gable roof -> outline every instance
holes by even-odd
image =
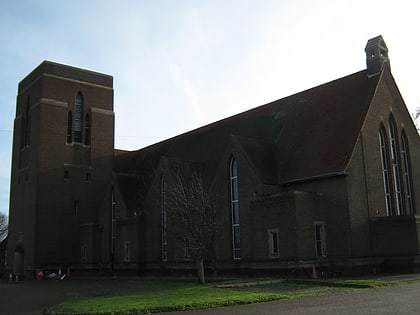
[[[278,157],[279,161],[279,180],[286,181],[324,175],[344,171],[348,163],[379,81],[380,75],[368,78],[366,70],[345,77],[300,93],[282,100],[282,107],[287,109],[287,117],[284,121],[284,128],[278,140],[280,153]]]
[[[180,135],[139,150],[115,156],[115,172],[140,174],[148,172],[157,166],[161,156],[171,157],[204,163],[206,170],[210,173],[215,171],[218,162],[231,136],[236,136],[249,159],[259,170],[262,181],[277,183],[344,171],[356,141],[380,77],[376,76],[368,78],[367,71],[364,70],[353,74],[255,108]]]

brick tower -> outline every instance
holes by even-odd
[[[97,223],[98,213],[105,190],[110,180],[112,171],[114,140],[113,80],[111,76],[45,61],[19,83],[14,127],[11,180],[9,238],[7,265],[15,274],[22,275],[38,268],[64,268],[69,265],[92,269],[100,260],[101,228]]]

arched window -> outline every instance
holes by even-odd
[[[115,255],[116,235],[117,222],[116,221],[116,206],[115,191],[113,186],[111,189],[111,211],[110,215],[111,219],[110,234],[111,232],[110,238],[110,242],[111,242],[110,246],[111,252],[111,269],[113,270],[114,261]]]
[[[389,153],[386,139],[386,135],[385,131],[382,126],[379,131],[379,139],[380,147],[381,161],[383,177],[384,190],[385,194],[386,211],[388,216],[392,214],[392,204],[391,189],[389,169]]]
[[[74,133],[74,141],[78,143],[82,143],[83,125],[83,97],[81,93],[79,92],[76,97],[76,99],[74,109],[74,123],[73,127]]]
[[[402,195],[400,177],[399,157],[398,155],[399,153],[397,132],[395,124],[393,117],[390,117],[389,122],[389,137],[391,153],[391,166],[393,178],[393,184],[395,199],[395,209],[396,215],[401,215],[403,210],[402,199]]]
[[[30,144],[30,112],[29,114],[30,108],[30,99],[28,96],[27,100],[24,114],[22,115],[21,122],[21,140],[20,145],[21,143],[21,149],[22,149]]]
[[[85,115],[84,128],[84,144],[86,145],[90,145],[90,127],[91,125],[89,113]]]
[[[166,191],[166,186],[164,178],[162,176],[160,184],[160,195],[161,217],[161,259],[163,262],[167,261],[167,212]]]
[[[239,200],[238,177],[238,168],[237,163],[235,158],[232,158],[230,162],[230,175],[231,197],[231,203],[232,225],[232,230],[233,252],[233,259],[241,259],[240,252],[240,222],[239,218],[240,214],[239,205]]]
[[[413,191],[411,173],[411,168],[409,151],[408,144],[405,134],[403,130],[401,137],[401,148],[403,163],[403,171],[405,186],[405,191],[406,213],[411,214],[415,213],[413,198],[412,193]]]
[[[22,150],[25,146],[25,133],[26,119],[25,115],[22,115],[21,122],[21,133],[20,146]]]
[[[72,112],[70,111],[68,112],[67,127],[67,143],[71,143],[72,141],[72,127],[73,123]]]
[[[24,138],[25,146],[29,146],[30,142],[30,101],[29,97],[28,97],[26,105],[25,120],[25,131]]]

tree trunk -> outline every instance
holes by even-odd
[[[196,261],[197,269],[197,273],[200,285],[201,284],[205,284],[204,264],[202,257],[198,257]]]

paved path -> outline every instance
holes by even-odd
[[[312,297],[281,301],[206,310],[169,313],[175,315],[226,315],[231,314],[240,315],[261,314],[265,315],[278,314],[309,314],[321,314],[325,315],[334,314],[379,314],[420,314],[420,280],[405,285],[384,287],[379,289],[337,291],[326,296],[320,297]],[[92,280],[50,281],[28,281],[17,284],[9,284],[3,280],[0,284],[0,314],[14,314],[19,315],[40,314],[41,310],[47,306],[71,297],[95,296],[121,294],[159,288],[160,282],[143,281],[137,278],[136,280],[104,280],[96,281]],[[387,279],[392,280],[403,280],[420,279],[420,274]]]

